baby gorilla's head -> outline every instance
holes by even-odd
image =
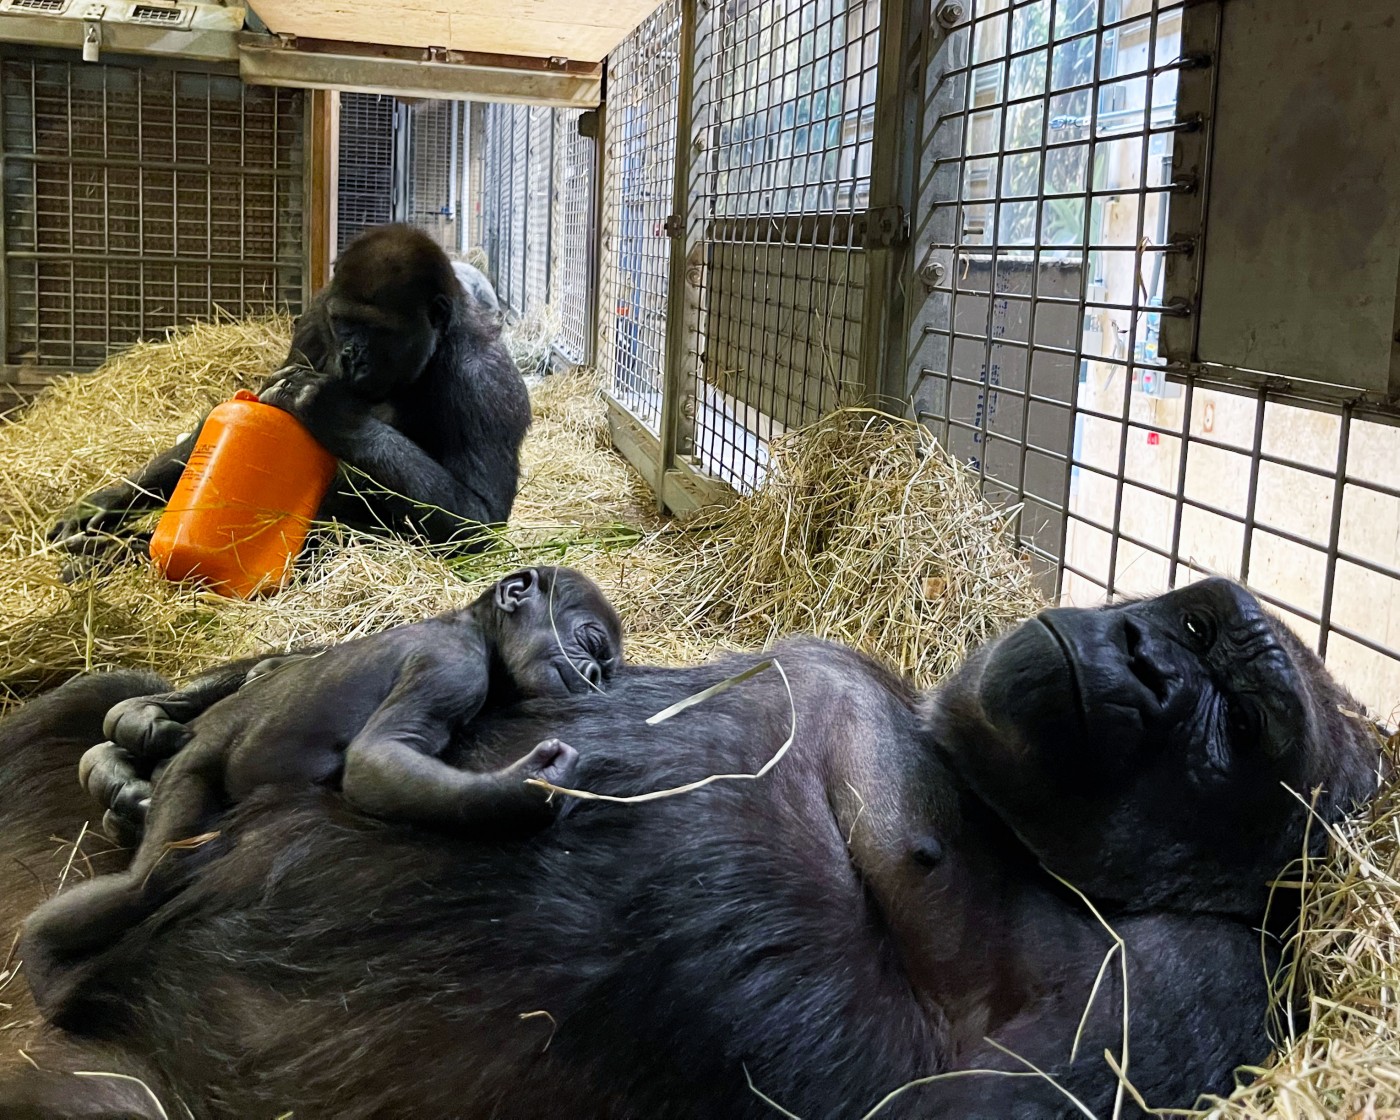
[[[524,697],[557,696],[602,689],[622,664],[622,629],[619,617],[598,586],[575,569],[559,567],[536,567],[515,572],[499,581],[483,600],[489,596],[495,615],[496,652],[517,693]]]

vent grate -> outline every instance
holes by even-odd
[[[11,0],[7,9],[14,11],[22,11],[56,13],[62,12],[68,0]]]
[[[185,13],[179,7],[168,7],[145,4],[139,4],[132,7],[131,20],[140,23],[170,25],[179,23],[183,21]]]

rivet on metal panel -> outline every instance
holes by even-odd
[[[1179,173],[1172,177],[1170,188],[1173,194],[1193,194],[1199,189],[1199,177],[1193,173]]]
[[[944,28],[953,28],[962,22],[966,14],[964,5],[956,0],[946,0],[936,8],[935,17]]]
[[[940,285],[947,273],[947,267],[941,260],[937,259],[938,251],[934,246],[930,246],[918,270],[919,279],[928,290],[932,291]]]

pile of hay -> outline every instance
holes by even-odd
[[[974,480],[915,425],[859,410],[841,412],[773,443],[771,479],[752,494],[681,526],[659,520],[648,488],[610,449],[602,400],[589,374],[549,378],[531,390],[536,420],[524,452],[525,478],[511,523],[491,551],[463,559],[408,544],[344,533],[274,599],[242,603],[174,584],[132,565],[69,587],[57,580],[59,558],[43,543],[44,528],[70,499],[141,464],[235,387],[259,380],[284,355],[290,323],[273,318],[197,326],[115,357],[97,376],[61,381],[0,431],[0,505],[10,513],[0,525],[0,688],[15,698],[82,668],[140,664],[179,677],[227,657],[368,633],[468,602],[487,582],[525,561],[573,564],[600,581],[626,621],[629,658],[640,663],[695,663],[723,649],[755,647],[797,630],[842,639],[931,683],[958,663],[969,649],[1042,605],[1031,573],[1008,542],[1004,517],[979,501]],[[1365,818],[1337,831],[1332,858],[1307,867],[1298,971],[1284,981],[1311,1003],[1311,1026],[1280,1031],[1281,1057],[1232,1099],[1200,1113],[1225,1120],[1400,1116],[1400,801],[1391,793]]]
[[[1329,857],[1302,863],[1287,876],[1287,882],[1303,886],[1303,901],[1295,934],[1296,966],[1276,979],[1275,1035],[1280,1051],[1272,1063],[1225,1101],[1206,1104],[1201,1115],[1216,1120],[1391,1120],[1400,1115],[1400,790],[1393,786],[1382,793],[1365,816],[1332,829]],[[1291,1017],[1280,1010],[1294,1002],[1306,1008],[1306,1015]],[[1392,759],[1400,748],[1400,735],[1387,744]]]
[[[524,479],[511,524],[489,553],[465,558],[344,531],[280,596],[243,603],[163,581],[144,567],[130,565],[70,586],[58,580],[59,558],[42,538],[54,515],[72,498],[131,470],[188,428],[202,411],[238,386],[255,383],[283,356],[290,323],[274,317],[196,326],[116,356],[95,376],[63,379],[0,432],[0,492],[13,517],[0,528],[0,690],[16,698],[81,669],[135,664],[179,676],[234,655],[363,634],[461,604],[492,579],[524,562],[571,563],[599,579],[628,620],[630,655],[637,660],[691,664],[726,648],[752,647],[794,630],[838,637],[931,681],[960,659],[968,647],[1040,605],[1026,569],[1005,545],[1003,519],[982,507],[971,479],[939,454],[923,429],[858,412],[841,413],[775,446],[775,483],[700,524],[662,525],[649,489],[610,447],[602,398],[588,373],[548,378],[531,392],[536,419],[523,454]]]

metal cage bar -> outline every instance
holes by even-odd
[[[911,407],[953,452],[973,465],[988,499],[1017,508],[1016,534],[1062,600],[1080,604],[1171,587],[1217,573],[1243,578],[1316,648],[1360,698],[1384,717],[1400,693],[1400,576],[1394,556],[1400,533],[1400,495],[1393,493],[1393,464],[1400,459],[1400,428],[1392,411],[1265,378],[1247,387],[1198,369],[1168,369],[1156,351],[1163,320],[1179,312],[1162,302],[1163,280],[1186,246],[1174,242],[1168,214],[1175,194],[1197,187],[1205,175],[1202,113],[1177,105],[1181,71],[1198,57],[1197,44],[1183,44],[1183,0],[977,0],[964,18],[937,7],[956,26],[933,36],[926,68],[917,226],[907,285],[917,293],[909,325]]]
[[[555,110],[555,171],[557,204],[554,215],[553,289],[560,322],[556,348],[564,359],[578,366],[592,362],[594,354],[594,289],[595,225],[596,141],[580,132],[585,113],[578,110]]]
[[[700,231],[688,272],[695,284],[697,366],[683,391],[686,430],[680,443],[701,469],[743,491],[758,483],[766,468],[768,440],[868,394],[861,362],[871,169],[880,41],[880,0],[749,0],[736,6],[712,7],[702,22],[694,113],[703,171],[689,204]]]
[[[534,106],[529,109],[525,177],[526,186],[526,243],[524,257],[524,296],[519,311],[536,316],[543,314],[550,301],[550,272],[553,195],[553,176],[554,112],[546,107]]]
[[[337,252],[342,251],[361,231],[393,220],[394,152],[393,98],[385,95],[345,93],[340,95],[340,112],[337,181]]]
[[[25,369],[85,369],[100,364],[111,352],[174,325],[222,311],[241,316],[274,307],[300,309],[306,270],[304,236],[305,95],[299,90],[245,87],[236,76],[201,69],[106,62],[91,64],[7,51],[0,55],[3,161],[5,365]]]
[[[608,188],[606,203],[610,245],[603,267],[604,305],[610,326],[600,344],[599,357],[611,395],[657,436],[660,432],[670,245],[666,226],[672,207],[677,118],[676,91],[679,85],[681,12],[679,0],[668,0],[610,55],[606,133]]]

